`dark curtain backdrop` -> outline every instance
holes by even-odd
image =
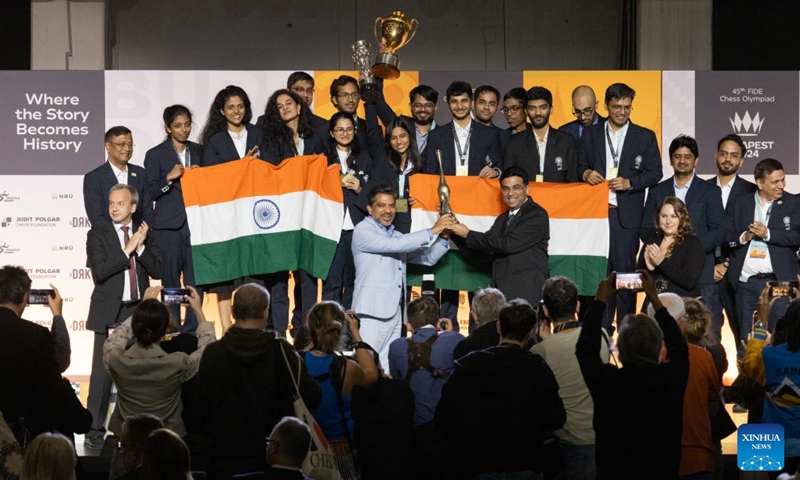
[[[29,70],[31,66],[31,7],[30,0],[1,0],[0,5],[0,16],[3,20],[0,30],[0,43],[3,47],[0,51],[0,70]]]
[[[713,70],[800,70],[800,57],[798,50],[800,39],[798,32],[800,17],[800,2],[781,0],[713,0],[712,30],[713,46]]]
[[[635,0],[402,0],[305,0],[298,2],[279,0],[108,0],[108,69],[294,70],[299,69],[337,70],[353,68],[351,45],[356,39],[367,39],[375,46],[373,27],[376,17],[388,15],[400,6],[408,17],[419,19],[419,30],[413,41],[399,51],[402,70],[509,71],[548,69],[614,69],[619,67],[624,5]],[[635,27],[627,27],[630,42],[635,38]],[[625,57],[635,58],[635,48],[631,46]],[[635,8],[626,15],[635,20]]]
[[[637,9],[638,0],[624,0],[621,27],[621,41],[619,59],[617,68],[621,70],[636,70],[638,67],[638,45],[637,38],[638,16],[638,7]]]

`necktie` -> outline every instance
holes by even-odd
[[[508,218],[507,218],[505,226],[506,226],[507,229],[510,226],[514,219],[516,215],[517,214],[509,214]]]
[[[129,264],[128,273],[130,281],[130,298],[132,302],[138,300],[137,286],[136,263],[134,256],[130,254],[129,259]],[[122,226],[121,228],[124,234],[124,242],[126,246],[130,240],[129,231],[130,226]]]

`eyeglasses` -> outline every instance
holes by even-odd
[[[269,446],[271,442],[271,438],[269,437],[265,437],[265,446]]]
[[[344,134],[349,135],[354,133],[355,129],[352,127],[345,128],[339,127],[333,129],[333,132],[338,135],[342,135]]]
[[[501,112],[504,114],[515,114],[519,112],[519,111],[523,109],[523,106],[516,105],[518,106],[505,106],[501,108]]]
[[[349,93],[339,93],[335,96],[340,99],[356,99],[360,98],[360,96],[359,92],[353,92]]]
[[[118,441],[116,445],[116,449],[120,452],[122,452],[124,448],[130,448],[131,446],[131,444],[127,444],[120,441]]]
[[[507,193],[511,191],[518,192],[519,192],[523,191],[526,187],[526,185],[521,184],[517,184],[510,187],[506,186],[502,186],[500,190],[504,193]]]
[[[589,107],[587,108],[582,110],[574,109],[572,113],[577,118],[586,117],[590,117],[594,114],[595,108],[596,107]]]
[[[738,160],[742,157],[740,153],[736,152],[730,152],[722,150],[720,150],[717,155],[722,158],[730,158],[734,160]]]
[[[630,105],[609,105],[608,107],[610,111],[611,111],[615,113],[621,113],[619,112],[629,113],[632,111],[633,107]]]
[[[415,110],[430,110],[434,109],[435,105],[434,103],[414,103],[410,106]]]
[[[120,150],[128,149],[129,150],[133,150],[136,146],[135,144],[131,143],[121,143],[123,142],[118,143],[108,142],[112,145],[113,145]]]

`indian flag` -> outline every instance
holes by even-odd
[[[278,166],[250,157],[215,166],[186,170],[181,182],[191,236],[192,253],[197,284],[205,284],[226,281],[245,276],[301,269],[318,278],[326,278],[340,237],[344,212],[339,166],[328,167],[326,156],[296,156],[285,160]]]
[[[529,192],[532,198],[548,212],[550,224],[550,239],[548,245],[551,276],[564,275],[575,281],[582,295],[594,295],[598,282],[606,276],[609,236],[606,184],[591,186],[585,183],[530,183]],[[498,216],[507,210],[500,196],[499,181],[482,179],[474,176],[459,177],[447,175],[446,179],[451,192],[451,208],[459,220],[473,230],[483,232],[488,231]],[[409,284],[420,285],[422,273],[435,273],[437,287],[456,290],[472,290],[491,285],[491,258],[487,255],[468,250],[450,252],[433,267],[409,265]],[[437,191],[439,176],[416,174],[410,180],[410,196],[418,200],[412,208],[412,231],[430,226],[436,221],[439,202]]]

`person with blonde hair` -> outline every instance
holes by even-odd
[[[698,300],[685,300],[685,314],[678,319],[678,324],[684,337],[688,344],[689,362],[689,373],[683,400],[683,426],[682,430],[680,476],[685,476],[706,474],[709,479],[717,467],[716,462],[710,417],[717,414],[723,406],[719,398],[721,388],[720,377],[711,354],[705,347],[710,323],[710,310]]]
[[[312,343],[311,350],[304,352],[304,358],[309,374],[318,381],[322,389],[322,403],[311,411],[318,422],[336,455],[338,468],[344,479],[359,478],[355,465],[348,460],[353,458],[354,447],[354,425],[351,413],[351,403],[353,387],[370,387],[378,380],[378,370],[372,354],[372,348],[363,342],[359,330],[359,322],[353,311],[346,312],[337,302],[323,301],[313,306],[309,312],[306,321],[306,327]],[[335,355],[335,351],[339,350],[345,322],[348,325],[356,360],[345,360],[340,356]]]
[[[21,471],[20,480],[72,480],[76,479],[75,470],[77,460],[73,444],[64,436],[58,433],[45,432],[39,435],[28,445],[24,457]]]

